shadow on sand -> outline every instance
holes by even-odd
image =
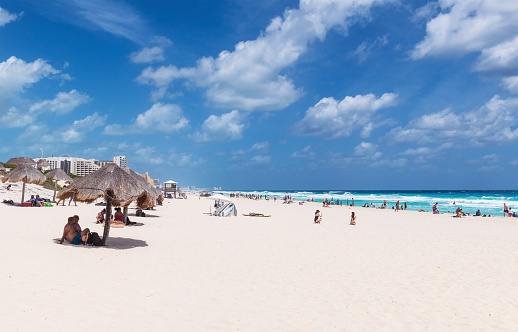
[[[137,215],[132,215],[131,218],[149,218],[147,217],[154,218],[158,218],[161,216],[153,215],[148,214],[145,210],[144,213],[145,211],[145,217],[135,216]]]
[[[147,247],[148,245],[146,241],[136,239],[116,237],[109,237],[106,246],[101,246],[97,247],[93,246],[75,245],[71,244],[67,241],[64,241],[62,245],[66,246],[70,246],[79,248],[96,249],[102,249],[100,248],[109,249],[115,249],[120,250],[131,249],[139,247]],[[59,237],[52,240],[54,243],[59,244]]]

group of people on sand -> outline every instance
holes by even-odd
[[[316,210],[314,219],[314,223],[316,224],[320,224],[322,220],[322,213],[319,211],[321,210]],[[351,214],[350,225],[356,225],[356,217],[355,212],[352,212]]]
[[[86,244],[90,235],[90,230],[86,227],[83,231],[78,223],[79,219],[78,214],[68,218],[68,221],[64,228],[63,234],[61,240],[60,238],[59,244],[63,243],[65,239],[70,243],[76,245],[82,244]]]
[[[115,213],[110,215],[111,224],[130,225],[135,224],[135,222],[131,222],[127,216],[125,221],[124,219],[124,215],[122,212],[120,207],[116,207],[115,209]],[[106,213],[106,209],[104,207],[97,215],[96,219],[96,223],[100,224],[104,224],[105,220]]]
[[[31,207],[32,206],[42,207],[45,206],[46,201],[38,195],[34,196],[35,195],[31,195],[31,198],[27,201],[31,203]]]

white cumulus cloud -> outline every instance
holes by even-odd
[[[44,60],[40,59],[28,63],[13,56],[8,59],[0,63],[0,99],[7,97],[11,97],[17,93],[23,92],[23,89],[37,82],[41,79],[49,76],[53,74],[57,74],[61,71],[55,69]]]
[[[503,79],[502,78],[501,88],[505,89],[506,90],[515,95],[518,95],[518,76],[514,76],[510,77],[507,77]]]
[[[54,99],[50,100],[46,100],[33,104],[29,109],[31,113],[39,113],[47,111],[54,112],[58,114],[64,114],[70,112],[79,106],[86,103],[92,99],[88,95],[77,91],[78,90],[72,90],[69,92],[59,92]]]
[[[130,60],[134,63],[149,63],[160,62],[165,60],[164,55],[164,51],[165,47],[169,46],[173,43],[165,37],[158,36],[152,39],[152,43],[157,45],[152,47],[143,47],[140,51],[134,52],[130,54]]]
[[[14,106],[10,107],[6,112],[0,112],[0,127],[8,127],[12,128],[19,127],[24,127],[37,121],[40,115],[45,112],[52,112],[56,114],[64,114],[70,112],[80,105],[90,101],[90,97],[75,90],[71,90],[70,92],[61,92],[56,95],[55,99],[51,100],[45,100],[31,105],[28,110],[26,109],[20,109]]]
[[[391,93],[385,93],[379,98],[372,94],[362,95],[358,95],[354,97],[349,96],[345,97],[342,101],[338,101],[331,97],[322,99],[314,106],[309,108],[306,112],[304,118],[295,124],[294,131],[295,135],[308,136],[321,136],[327,139],[333,139],[350,136],[354,130],[361,129],[361,137],[368,137],[373,129],[377,127],[379,122],[376,118],[376,114],[379,110],[396,105],[397,99],[397,94]]]
[[[390,141],[401,143],[439,144],[444,143],[455,143],[459,146],[478,146],[506,144],[518,140],[518,98],[511,98],[503,99],[496,95],[483,106],[475,110],[462,113],[456,113],[449,108],[439,112],[425,115],[411,121],[407,126],[394,128],[387,136]]]
[[[49,147],[53,146],[62,149],[62,146],[70,144],[75,144],[83,142],[87,139],[89,134],[97,128],[103,126],[108,116],[95,113],[82,119],[77,120],[70,124],[54,130],[48,128],[45,124],[37,123],[29,125],[21,135],[16,139],[20,144],[35,145],[45,144]]]
[[[146,47],[137,52],[130,53],[130,58],[133,63],[148,63],[159,62],[164,60],[164,49],[159,46],[155,46],[150,48]]]
[[[248,124],[244,122],[246,118],[246,114],[235,110],[228,113],[223,114],[220,116],[212,115],[207,118],[202,125],[200,130],[196,131],[191,137],[194,141],[200,142],[229,141],[238,140],[242,139],[244,130],[248,127]]]
[[[509,41],[515,37],[518,32],[518,2],[514,0],[438,0],[441,12],[427,23],[426,34],[424,40],[417,44],[411,54],[412,58],[417,59],[428,56],[449,55],[456,55],[461,56],[471,52],[484,50]]]
[[[0,27],[1,27],[15,20],[19,15],[10,13],[6,10],[0,7]]]
[[[156,133],[167,134],[173,134],[187,127],[190,121],[183,115],[182,109],[177,105],[169,104],[155,103],[150,109],[143,113],[139,114],[132,124],[126,125],[114,124],[106,126],[103,134],[108,135],[145,134],[152,134]]]
[[[167,85],[178,79],[185,79],[196,86],[205,89],[208,102],[217,107],[250,111],[269,111],[283,109],[300,98],[302,90],[294,85],[291,79],[283,74],[283,70],[294,64],[307,50],[309,44],[316,40],[323,40],[330,29],[339,28],[343,33],[360,17],[369,17],[369,10],[372,5],[388,2],[380,0],[362,0],[352,1],[330,0],[323,1],[301,0],[299,9],[287,10],[282,17],[275,17],[260,36],[254,40],[243,41],[236,44],[232,51],[223,51],[216,57],[206,57],[199,59],[195,67],[179,68],[171,65],[154,68],[146,68],[137,79],[138,82],[159,87]]]

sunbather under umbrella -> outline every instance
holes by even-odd
[[[12,183],[17,182],[23,181],[21,202],[24,203],[25,184],[28,183],[39,184],[43,184],[46,179],[44,175],[38,170],[33,167],[29,164],[23,164],[6,174],[2,180],[3,183],[8,182]]]
[[[109,163],[98,170],[82,178],[73,181],[68,187],[57,194],[57,198],[62,199],[67,199],[73,195],[75,200],[81,202],[91,203],[103,196],[107,204],[106,205],[106,213],[105,220],[110,221],[111,206],[128,206],[131,202],[136,201],[138,207],[143,208],[151,207],[155,204],[153,200],[154,196],[149,193],[148,189],[114,163]],[[105,222],[103,237],[103,246],[107,243],[110,227],[110,222]]]

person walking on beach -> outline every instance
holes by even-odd
[[[322,220],[322,216],[320,211],[318,210],[316,210],[314,219],[314,223],[316,223],[320,224],[321,220]]]
[[[355,212],[352,212],[351,216],[350,225],[356,225],[356,217]]]
[[[76,207],[77,205],[77,204],[74,198],[74,196],[73,194],[70,198],[70,200],[68,205],[69,207],[71,203],[73,200]],[[64,203],[63,204],[64,206]]]
[[[400,211],[399,210],[399,199],[396,203],[395,213],[396,212]]]
[[[503,210],[504,214],[504,218],[509,212],[509,210],[505,202],[504,205],[504,212]]]

